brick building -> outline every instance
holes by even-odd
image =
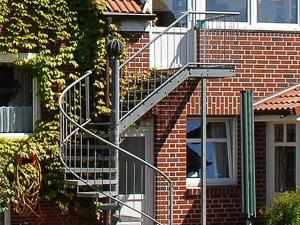
[[[201,77],[186,77],[170,88],[165,82],[173,83],[171,76],[179,76],[182,68],[193,61],[201,64],[204,69],[221,75],[207,81],[208,124],[207,128],[207,221],[209,225],[244,224],[245,220],[242,213],[240,108],[240,91],[245,90],[253,90],[255,105],[254,115],[256,190],[257,224],[263,223],[259,210],[271,204],[274,196],[281,192],[294,189],[300,182],[300,144],[299,139],[300,125],[298,121],[300,100],[299,96],[300,70],[300,29],[299,0],[282,1],[258,0],[215,0],[211,1],[183,0],[176,1],[156,0],[141,2],[116,0],[107,2],[109,11],[106,15],[112,17],[113,21],[121,24],[123,35],[127,37],[129,55],[134,57],[126,65],[127,75],[120,72],[122,76],[146,74],[147,80],[134,80],[133,83],[128,82],[127,96],[121,102],[121,115],[129,115],[129,119],[122,121],[121,147],[154,165],[171,179],[174,186],[173,224],[200,224],[201,215],[200,158],[200,133],[195,132],[201,128]],[[123,196],[127,196],[123,202],[144,213],[164,224],[168,224],[168,190],[167,182],[146,173],[146,168],[137,163],[131,169],[126,163],[131,161],[120,153],[119,182],[118,190]],[[152,223],[133,210],[122,206],[119,213],[125,217],[131,217],[132,224]],[[140,90],[128,88],[135,82],[147,86],[148,95],[154,96],[149,87],[154,86],[154,90],[162,90],[161,98],[152,101]],[[207,33],[204,40],[203,31],[195,29],[196,21],[212,15],[220,16],[226,18],[207,23]],[[209,11],[231,12],[240,11],[239,22],[229,19],[224,14],[208,14]],[[205,64],[222,66],[221,72]],[[181,16],[184,11],[203,12],[198,14],[188,14]],[[233,64],[234,76],[226,75]],[[147,20],[156,14],[155,23]],[[131,114],[137,115],[138,119],[130,119]],[[125,219],[118,224],[129,224]],[[135,127],[128,126],[138,120]],[[106,196],[95,196],[106,200]],[[95,197],[94,193],[84,196]],[[165,84],[166,90],[159,86]],[[143,100],[145,105],[138,105]],[[144,169],[137,170],[138,165]]]

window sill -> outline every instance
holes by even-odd
[[[300,26],[298,24],[278,23],[255,23],[251,24],[247,23],[241,23],[238,23],[237,28],[236,30],[245,31],[261,31],[278,32],[282,31],[283,32],[296,32],[300,30]]]
[[[0,133],[0,138],[9,138],[13,139],[16,138],[25,139],[30,137],[34,134],[32,133]]]
[[[207,179],[207,185],[208,187],[219,186],[229,186],[236,185],[236,182],[232,179],[221,179],[217,180],[211,179]],[[186,181],[186,188],[189,189],[201,189],[201,179],[199,178],[187,178]]]

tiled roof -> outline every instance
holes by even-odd
[[[300,86],[299,84],[295,86],[282,91],[259,102],[255,104],[255,111],[258,112],[268,111],[285,110],[293,110],[298,116],[300,113]]]
[[[111,12],[120,13],[142,13],[142,8],[141,4],[139,0],[104,0],[105,4],[106,2],[107,7]]]

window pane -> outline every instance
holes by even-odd
[[[20,88],[20,82],[15,79],[14,78],[14,69],[12,65],[8,65],[5,64],[1,65],[0,66],[0,106],[8,106],[10,102],[15,96],[18,92]]]
[[[226,123],[224,122],[209,122],[207,125],[207,138],[226,138]]]
[[[258,0],[258,22],[273,23],[297,23],[298,14],[297,11],[297,0]]]
[[[275,191],[278,192],[283,192],[289,190],[294,190],[296,186],[296,182],[295,169],[296,167],[295,162],[296,154],[295,150],[295,146],[276,146],[275,149]]]
[[[201,136],[201,124],[200,120],[189,120],[187,123],[187,138],[200,138]]]
[[[208,121],[206,131],[207,129],[207,138],[225,138],[227,137],[226,132],[226,123],[224,122],[209,122]],[[201,138],[201,124],[200,120],[189,120],[187,124],[187,138]]]
[[[247,0],[207,0],[207,11],[223,11],[228,12],[226,11],[236,12],[240,12],[239,21],[242,22],[247,22]]]
[[[206,163],[207,169],[207,178],[229,178],[228,154],[227,145],[228,144],[220,142],[216,143],[209,142],[207,145],[207,159]],[[187,143],[187,178],[199,178],[201,171],[201,152],[200,154],[201,143]]]
[[[153,11],[157,16],[156,26],[160,26],[164,27],[168,26],[178,18],[182,15],[182,13],[187,11],[187,0],[154,0],[153,3]],[[185,27],[186,25],[186,20],[184,20],[179,24],[176,26]]]
[[[21,67],[15,66],[8,64],[0,64],[0,121],[5,121],[0,124],[0,133],[11,133],[28,132],[32,132],[32,95],[32,76],[29,71]]]
[[[296,142],[296,124],[287,124],[287,128],[286,126],[287,132],[287,142]]]
[[[283,142],[284,132],[284,125],[282,124],[276,124],[275,127],[275,138],[274,136],[275,142]]]

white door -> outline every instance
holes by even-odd
[[[274,197],[279,194],[285,191],[295,190],[296,186],[300,184],[300,123],[294,120],[292,121],[284,121],[268,122],[267,125],[267,140],[266,138],[267,146],[266,158],[267,168],[266,174],[267,180],[267,203],[268,205],[272,204]]]
[[[138,210],[146,213],[151,216],[153,215],[153,174],[151,170],[138,161],[121,153],[119,155],[120,162],[119,167],[119,190],[120,194],[127,204]],[[120,147],[126,150],[144,160],[152,164],[153,164],[153,135],[152,128],[147,127],[136,129],[130,128],[122,134],[122,140]],[[132,210],[127,207],[122,207],[120,213],[121,216],[124,216],[137,218],[141,218],[140,214]],[[142,224],[149,224],[149,220],[145,219]]]

